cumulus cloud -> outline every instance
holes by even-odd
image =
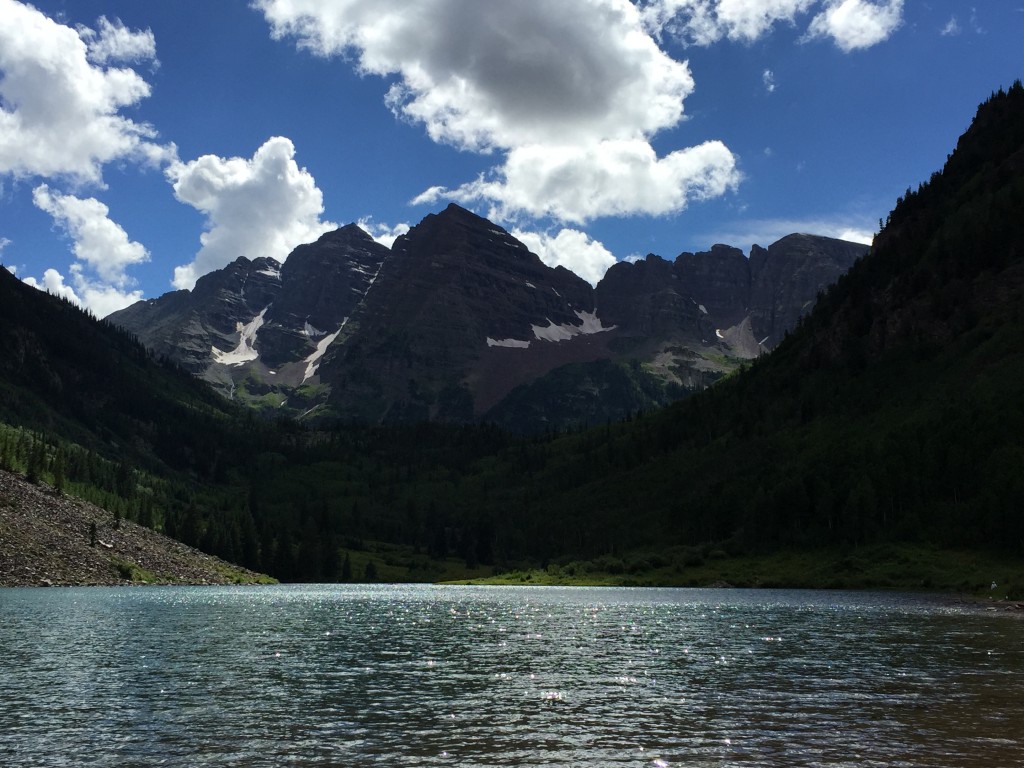
[[[33,201],[36,206],[52,216],[56,225],[63,229],[73,241],[73,251],[77,259],[89,266],[103,282],[122,288],[134,282],[126,273],[126,267],[149,261],[149,253],[142,244],[130,240],[125,230],[109,218],[109,210],[107,206],[94,198],[81,198],[52,191],[47,185],[41,185],[33,191]]]
[[[362,72],[392,79],[385,101],[400,118],[423,125],[430,138],[467,150],[502,154],[490,174],[451,190],[435,186],[413,200],[419,204],[444,198],[491,205],[491,216],[506,219],[524,213],[580,222],[599,216],[680,211],[691,201],[731,188],[738,180],[733,157],[722,143],[714,142],[657,157],[649,142],[655,133],[681,123],[684,99],[695,89],[688,65],[668,57],[645,27],[638,7],[628,0],[519,0],[507,3],[481,3],[462,0],[291,0],[256,0],[277,38],[289,37],[318,55],[348,55]]]
[[[142,299],[142,290],[124,290],[114,285],[107,284],[90,279],[84,275],[79,265],[75,264],[71,266],[72,280],[78,295],[80,304],[99,318],[105,317],[113,312],[131,305]]]
[[[776,84],[773,72],[769,69],[765,69],[762,74],[762,81],[765,88],[768,93],[773,93],[776,89]]]
[[[253,259],[266,256],[283,261],[295,246],[314,240],[338,225],[319,219],[324,210],[322,194],[311,174],[296,163],[294,143],[283,137],[271,137],[249,158],[206,155],[187,163],[176,161],[165,171],[177,199],[194,207],[206,215],[206,229],[200,236],[201,247],[192,263],[175,268],[173,284],[178,288],[192,288],[199,276],[222,267],[241,256]]]
[[[627,0],[519,0],[509,3],[483,3],[460,0],[379,0],[371,4],[358,0],[257,0],[277,38],[291,37],[320,55],[351,54],[365,73],[400,76],[386,98],[394,110],[412,121],[423,123],[432,138],[475,151],[562,140],[569,129],[582,140],[636,138],[676,124],[682,116],[682,99],[694,89],[688,66],[669,57],[643,29],[637,9]]]
[[[642,6],[643,20],[653,35],[671,34],[688,44],[706,46],[724,39],[750,43],[768,34],[779,22],[795,26],[800,17],[818,9],[807,29],[806,38],[828,37],[845,52],[872,46],[886,40],[901,24],[903,0],[650,0]]]
[[[77,28],[80,38],[87,44],[89,61],[102,65],[112,62],[152,62],[156,65],[156,51],[155,38],[151,30],[135,31],[127,29],[119,19],[110,22],[104,15],[97,19],[98,31],[82,25]]]
[[[819,0],[652,0],[643,6],[643,18],[649,29],[656,34],[666,31],[687,43],[706,46],[725,38],[736,41],[751,42],[767,34],[776,23],[783,22],[792,24],[797,16],[809,10]]]
[[[56,296],[68,299],[77,305],[81,306],[81,302],[79,298],[71,287],[65,283],[65,278],[55,269],[52,268],[45,270],[41,281],[31,276],[24,278],[23,282],[26,284],[49,293]]]
[[[4,249],[12,243],[11,239],[4,237],[0,237],[0,255],[2,255]]]
[[[120,113],[123,108],[133,106],[150,94],[150,86],[131,68],[105,66],[114,61],[152,61],[155,53],[152,32],[132,32],[119,23],[101,18],[98,31],[82,28],[78,30],[56,23],[31,6],[14,0],[0,0],[0,99],[0,173],[18,176],[67,177],[79,183],[102,183],[102,165],[121,158],[149,162],[165,160],[173,154],[173,147],[158,146],[153,140],[157,134],[151,126],[131,120]]]
[[[452,190],[434,187],[413,201],[419,203],[434,202],[443,197],[467,203],[491,201],[490,218],[507,219],[521,212],[537,217],[549,217],[577,223],[604,216],[637,214],[661,215],[683,210],[689,201],[716,197],[735,187],[739,179],[734,156],[722,143],[716,141],[677,151],[659,159],[646,141],[637,140],[577,146],[533,145],[513,149],[495,179],[479,179]]]
[[[105,317],[113,312],[131,305],[142,298],[142,291],[125,291],[113,286],[100,283],[90,279],[84,275],[80,265],[74,264],[70,268],[73,286],[68,284],[62,274],[54,268],[46,269],[41,280],[31,277],[26,277],[23,282],[31,286],[67,300],[91,312],[98,318]]]
[[[56,224],[73,242],[72,250],[77,260],[70,268],[70,285],[56,268],[46,270],[41,280],[27,276],[26,283],[67,299],[101,317],[129,305],[142,298],[142,291],[132,289],[136,281],[127,274],[126,268],[149,260],[149,253],[140,243],[130,240],[124,229],[109,218],[109,208],[94,198],[83,199],[53,191],[45,184],[33,189],[33,202],[40,209],[50,214]]]
[[[807,34],[809,38],[830,37],[840,49],[846,52],[873,46],[889,38],[902,23],[903,0],[882,0],[876,3],[869,0],[830,0],[822,12],[815,16],[808,28]]]
[[[377,242],[389,248],[393,246],[394,241],[400,236],[408,233],[411,228],[409,224],[404,222],[391,226],[384,224],[373,223],[371,216],[358,220],[357,225],[366,232]]]
[[[585,233],[574,229],[562,229],[554,236],[544,233],[513,230],[511,234],[521,242],[525,244],[530,251],[538,255],[544,263],[550,267],[563,266],[594,285],[603,277],[608,268],[616,262],[615,256],[600,242],[592,239]]]
[[[949,20],[940,33],[943,36],[954,36],[959,34],[961,30],[956,16],[954,14]]]

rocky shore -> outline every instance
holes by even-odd
[[[230,584],[269,581],[265,576],[230,564],[127,520],[116,521],[112,513],[87,502],[59,494],[47,486],[30,484],[22,476],[0,470],[0,586],[43,586],[157,584]],[[95,527],[95,544],[92,535],[93,523]]]

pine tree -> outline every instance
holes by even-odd
[[[41,475],[45,461],[45,445],[40,441],[35,441],[29,450],[26,474],[26,478],[30,483],[37,484],[41,481]]]
[[[64,490],[66,479],[66,466],[67,458],[63,448],[58,450],[52,462],[52,469],[53,485],[55,490],[58,495],[62,495]]]

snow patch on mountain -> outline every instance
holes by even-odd
[[[534,335],[537,340],[556,342],[568,340],[578,335],[591,335],[612,330],[617,326],[605,327],[597,316],[595,312],[587,312],[576,310],[574,312],[581,321],[581,325],[577,326],[566,324],[557,325],[548,319],[549,326],[530,325]]]
[[[531,341],[524,341],[510,338],[506,339],[497,340],[487,337],[486,342],[488,347],[522,348],[529,348]]]
[[[263,309],[253,320],[246,324],[237,323],[236,330],[240,335],[239,345],[229,352],[222,351],[211,345],[211,352],[215,363],[232,366],[237,366],[258,359],[259,355],[255,348],[255,344],[257,333],[264,323],[264,317],[269,307]]]
[[[303,360],[307,364],[302,381],[303,384],[315,375],[319,367],[321,360],[330,344],[335,340],[344,328],[348,321],[346,316],[336,332],[327,335],[318,342],[316,350]]]
[[[576,310],[575,313],[583,323],[579,328],[579,333],[586,335],[590,335],[613,330],[617,326],[604,327],[601,321],[597,316],[596,312],[585,312]]]

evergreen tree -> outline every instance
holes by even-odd
[[[59,495],[63,494],[66,480],[66,455],[64,449],[58,449],[52,462],[52,467],[51,472],[53,479],[53,485],[56,492]]]

